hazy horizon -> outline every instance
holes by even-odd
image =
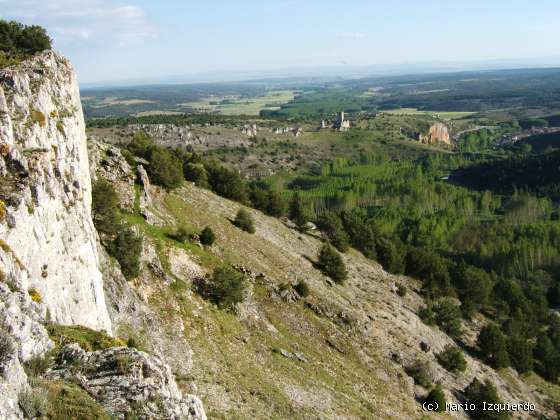
[[[379,71],[414,72],[416,68],[439,71],[449,66],[456,70],[484,69],[483,63],[490,62],[489,69],[496,69],[496,62],[516,62],[520,64],[506,67],[536,67],[560,65],[560,52],[551,40],[559,38],[560,30],[554,19],[560,14],[560,4],[551,0],[529,3],[520,0],[487,2],[476,0],[463,4],[432,0],[421,2],[400,0],[393,2],[351,0],[343,3],[311,0],[304,2],[289,0],[224,2],[216,1],[199,2],[128,0],[121,2],[113,0],[55,0],[44,2],[33,0],[0,0],[0,17],[45,26],[54,40],[54,47],[72,59],[83,85],[135,81],[154,81],[177,78],[188,84],[188,76],[195,76],[194,81],[213,81],[222,72],[226,81],[239,73],[278,73],[329,68],[328,75],[335,76],[374,68]]]
[[[430,74],[460,73],[525,69],[560,68],[560,56],[547,58],[539,57],[532,59],[506,59],[462,62],[458,61],[442,62],[424,62],[351,66],[313,66],[297,68],[293,67],[257,70],[253,69],[233,70],[219,70],[152,77],[100,80],[89,82],[80,82],[81,86],[86,89],[99,88],[112,88],[151,85],[196,84],[213,83],[234,83],[265,82],[270,80],[285,81],[292,79],[303,81],[314,79],[325,81],[383,77]]]

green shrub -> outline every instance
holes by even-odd
[[[455,346],[449,345],[442,352],[437,355],[437,358],[440,364],[447,370],[451,372],[462,372],[466,371],[467,363],[461,350],[461,349]]]
[[[342,213],[342,220],[345,229],[350,239],[352,246],[361,251],[367,258],[375,260],[377,259],[376,243],[376,238],[378,234],[376,230],[372,224],[367,222],[362,214],[357,211],[353,211],[351,212],[346,212]]]
[[[405,285],[399,283],[398,285],[397,283],[397,295],[401,297],[405,297],[407,293],[407,289]]]
[[[428,404],[432,404],[433,410],[437,412],[441,412],[445,411],[446,400],[445,395],[442,388],[440,384],[437,384],[430,392],[426,398],[425,402]]]
[[[308,285],[304,280],[300,280],[294,287],[294,288],[299,295],[304,298],[308,297],[310,293],[310,289]]]
[[[433,314],[435,323],[446,333],[452,338],[456,339],[460,337],[462,333],[462,314],[459,306],[450,299],[446,298],[439,300],[430,307]]]
[[[22,61],[22,58],[18,58],[17,56],[11,56],[9,55],[5,52],[0,50],[0,69],[16,64],[17,64]]]
[[[136,278],[139,274],[140,268],[140,257],[142,250],[142,238],[137,235],[129,228],[122,228],[117,235],[113,242],[111,243],[109,253],[116,258],[120,265],[122,273],[128,279]]]
[[[100,179],[93,184],[92,195],[92,207],[94,224],[99,233],[110,235],[115,234],[119,229],[118,210],[119,198],[112,184],[103,179]]]
[[[215,242],[216,238],[215,234],[211,228],[207,226],[202,231],[200,235],[200,240],[203,245],[210,246]]]
[[[15,47],[27,53],[31,54],[52,48],[51,47],[51,41],[45,29],[36,25],[29,26],[23,26],[20,36],[16,37]]]
[[[490,275],[481,269],[461,263],[454,272],[452,277],[462,303],[461,308],[463,314],[466,318],[470,318],[483,307],[487,304],[492,288],[492,281]]]
[[[254,221],[250,213],[244,209],[240,209],[238,212],[234,221],[234,225],[243,230],[251,234],[255,233]]]
[[[480,419],[496,419],[494,420],[502,419],[506,419],[511,416],[505,412],[487,411],[483,411],[484,403],[491,404],[502,403],[495,387],[491,382],[487,381],[485,383],[481,383],[478,379],[475,378],[464,391],[465,399],[471,403],[475,404],[476,409],[470,413],[473,418]]]
[[[168,150],[156,147],[151,150],[149,164],[147,168],[148,173],[152,182],[165,188],[172,189],[180,186],[184,179],[183,177],[182,162]]]
[[[266,195],[267,201],[267,206],[263,211],[267,214],[274,217],[281,217],[286,215],[287,211],[287,203],[285,199],[279,194],[273,190],[269,190]]]
[[[126,342],[126,347],[131,348],[138,350],[142,350],[142,346],[138,343],[136,339],[132,337],[129,337]]]
[[[212,191],[223,197],[243,203],[248,203],[248,190],[246,184],[237,171],[227,169],[215,163],[210,163],[205,165],[208,175],[208,182]]]
[[[386,271],[396,274],[400,274],[404,272],[404,248],[400,242],[400,241],[387,238],[377,238],[375,242],[375,246],[377,257],[377,259]]]
[[[77,419],[84,420],[109,420],[110,418],[101,405],[94,400],[89,394],[77,385],[71,383],[60,381],[44,383],[47,391],[48,404],[47,405],[47,418],[55,420]]]
[[[151,137],[147,135],[144,131],[139,131],[134,134],[133,140],[127,145],[127,149],[134,155],[149,161],[150,160],[151,152],[155,145]]]
[[[208,187],[208,174],[203,164],[197,163],[188,162],[183,164],[183,171],[184,177],[187,181],[194,182],[197,186],[202,187]]]
[[[235,311],[237,304],[243,301],[247,285],[247,281],[244,274],[229,266],[219,267],[215,269],[211,279],[199,282],[198,287],[198,292],[203,296],[215,303],[219,308],[232,311]]]
[[[541,333],[538,337],[534,352],[534,356],[537,362],[535,367],[537,372],[546,379],[552,382],[557,383],[560,372],[560,357],[554,345],[550,339],[546,334]]]
[[[285,215],[287,211],[287,202],[279,193],[273,190],[267,190],[260,187],[259,185],[255,184],[251,185],[250,200],[253,207],[271,216],[277,217],[281,217]]]
[[[347,271],[343,260],[340,255],[330,244],[326,243],[322,247],[320,251],[317,265],[322,272],[337,283],[343,284],[347,277]]]
[[[415,383],[425,388],[430,388],[432,385],[431,379],[429,373],[429,366],[428,362],[424,362],[416,361],[415,363],[407,368],[406,369],[407,374],[412,378],[413,378]]]
[[[48,357],[35,357],[24,362],[24,367],[26,374],[30,377],[40,377],[50,368],[52,364],[52,360]]]
[[[179,226],[176,230],[176,231],[173,235],[174,238],[180,242],[184,242],[189,240],[191,238],[192,234],[191,230],[184,226]]]
[[[128,149],[123,148],[119,151],[121,151],[121,155],[124,157],[127,162],[133,169],[136,168],[137,164],[135,157]]]
[[[121,267],[121,271],[126,278],[130,279],[138,276],[140,267],[139,260],[142,247],[142,239],[133,233],[131,229],[121,224],[118,214],[118,209],[119,199],[117,194],[112,185],[106,180],[100,179],[93,186],[92,200],[93,218],[97,231],[107,236],[103,241],[109,254],[117,259]]]
[[[113,347],[125,346],[125,342],[123,340],[109,336],[105,331],[96,331],[83,326],[68,326],[56,324],[47,324],[46,328],[50,338],[56,345],[58,349],[62,348],[65,344],[76,343],[86,351],[92,351],[101,350]]]
[[[436,325],[436,315],[432,308],[432,304],[428,304],[428,305],[420,309],[418,314],[419,316],[426,325]]]
[[[424,290],[430,297],[437,297],[451,294],[451,281],[446,260],[433,251],[419,248],[410,248],[406,254],[405,273],[410,276],[415,277],[422,281]]]
[[[44,389],[36,388],[31,389],[31,390],[20,393],[18,397],[18,405],[24,414],[25,418],[31,419],[40,418],[46,418],[48,411],[48,403],[47,394]]]

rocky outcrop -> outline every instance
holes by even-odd
[[[189,126],[179,126],[172,124],[128,124],[128,130],[133,133],[140,131],[146,132],[149,135],[155,139],[162,140],[172,138],[176,139],[176,147],[184,146],[195,143],[197,139],[193,134]]]
[[[430,127],[428,133],[425,135],[420,134],[419,139],[421,143],[425,144],[444,143],[449,145],[451,144],[451,140],[448,128],[446,125],[440,122],[437,122]]]
[[[0,283],[0,418],[5,419],[22,418],[18,406],[18,395],[28,388],[26,375],[23,368],[22,363],[51,349],[53,345],[44,327],[40,322],[44,316],[44,307],[32,301],[25,291],[11,290],[6,284]]]
[[[139,207],[140,213],[149,224],[156,226],[164,226],[166,223],[165,217],[161,213],[157,211],[153,205],[150,180],[146,171],[142,165],[137,165],[137,178],[142,188],[139,197]]]
[[[119,347],[87,353],[76,344],[71,344],[64,347],[59,354],[55,368],[47,376],[52,379],[61,379],[78,383],[84,389],[95,399],[116,419],[126,419],[132,412],[137,419],[161,419],[202,420],[206,418],[201,402],[197,397],[190,395],[182,396],[168,366],[158,358],[134,349]]]
[[[137,170],[138,178],[142,188],[139,199],[139,205],[141,214],[148,220],[152,218],[152,214],[150,210],[150,207],[152,203],[152,199],[150,193],[150,186],[151,186],[148,175],[146,171],[142,165],[138,165]]]
[[[119,148],[98,141],[88,140],[88,153],[91,179],[95,181],[99,178],[107,180],[113,186],[119,197],[119,206],[128,211],[134,210],[135,194],[134,186],[135,180],[135,175],[129,164],[122,154]]]
[[[96,245],[97,235],[91,218],[91,186],[84,124],[76,76],[70,63],[63,57],[48,50],[18,65],[0,71],[0,178],[0,197],[7,213],[0,225],[0,236],[3,245],[0,252],[0,263],[6,280],[15,283],[20,290],[34,290],[34,299],[44,303],[53,321],[66,324],[80,324],[96,329],[111,332],[111,325],[106,307]],[[18,270],[7,261],[13,257],[17,259]]]
[[[90,139],[98,140],[114,144],[125,144],[129,142],[131,137],[140,132],[145,132],[152,138],[157,145],[171,148],[203,150],[224,147],[232,147],[241,146],[250,147],[255,144],[248,135],[243,133],[243,128],[233,128],[222,125],[218,126],[208,127],[206,125],[188,126],[180,126],[172,124],[130,124],[125,130],[125,135],[115,135],[102,130],[93,128],[89,130]]]

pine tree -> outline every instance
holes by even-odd
[[[184,180],[182,168],[182,163],[179,159],[166,149],[155,147],[150,154],[150,163],[147,168],[150,178],[155,184],[171,189],[178,187]]]
[[[326,243],[321,249],[319,255],[318,266],[324,274],[330,277],[337,283],[341,284],[347,279],[347,273],[345,265],[340,255],[330,244]]]
[[[532,351],[532,347],[524,337],[514,336],[509,339],[507,343],[507,349],[509,358],[513,367],[520,373],[524,373],[532,370],[534,361]]]
[[[495,387],[491,382],[487,381],[485,383],[481,383],[478,379],[475,378],[464,391],[466,400],[475,405],[476,409],[470,413],[471,417],[478,419],[497,420],[505,419],[509,418],[509,414],[506,412],[488,411],[483,411],[484,403],[491,404],[502,403]]]
[[[447,370],[451,372],[465,372],[467,365],[467,363],[464,357],[463,353],[459,347],[449,345],[442,352],[437,355],[438,360],[441,365]]]
[[[267,193],[268,204],[264,211],[268,214],[275,217],[281,217],[286,215],[287,209],[287,203],[285,199],[279,194],[273,190],[269,190]]]
[[[482,329],[478,338],[478,345],[482,356],[486,363],[490,364],[493,368],[501,368],[509,366],[509,359],[506,347],[506,341],[504,336],[498,327],[493,324],[489,324]]]
[[[111,183],[103,179],[100,179],[93,184],[92,193],[92,201],[93,221],[98,232],[108,235],[114,235],[119,229],[118,211],[119,197]]]
[[[305,229],[306,225],[309,220],[309,216],[306,210],[300,195],[297,192],[292,198],[289,209],[289,217],[296,225],[298,229],[303,230]]]
[[[343,252],[347,251],[349,247],[349,239],[347,234],[344,229],[344,227],[340,218],[336,213],[328,212],[323,215],[319,218],[318,225],[323,232],[331,243],[336,247],[338,251]]]

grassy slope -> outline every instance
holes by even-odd
[[[286,229],[273,219],[282,232],[265,227],[270,218],[260,216],[257,235],[251,235],[241,232],[230,223],[238,206],[205,191],[189,188],[178,194],[167,198],[168,207],[177,218],[188,220],[201,226],[210,225],[219,237],[216,251],[233,263],[240,263],[254,271],[265,273],[267,281],[256,283],[249,303],[242,308],[240,319],[203,304],[201,313],[189,312],[189,304],[185,302],[183,308],[191,328],[187,328],[188,339],[194,350],[194,365],[193,378],[198,382],[211,416],[221,418],[239,418],[250,416],[264,418],[270,412],[274,418],[296,418],[349,416],[360,417],[369,413],[386,411],[381,401],[401,392],[402,384],[398,384],[394,394],[388,393],[386,383],[378,378],[374,368],[381,360],[374,349],[363,349],[351,342],[343,343],[344,355],[327,345],[327,338],[347,334],[347,327],[336,326],[331,321],[318,317],[301,302],[289,305],[278,299],[272,299],[270,294],[275,284],[305,278],[310,284],[319,283],[324,287],[325,281],[298,252],[284,245],[295,239],[314,257],[314,250],[308,248],[311,240],[312,248],[317,248],[318,242]],[[273,350],[299,351],[309,360],[308,364],[285,358]],[[415,412],[413,400],[403,401],[400,417]],[[378,360],[370,367],[364,366],[359,353],[366,351],[370,360]],[[188,199],[183,201],[179,196],[188,193]]]
[[[443,333],[422,323],[415,314],[422,301],[414,291],[418,286],[414,280],[390,275],[353,250],[344,255],[351,276],[345,286],[330,286],[309,260],[315,259],[320,242],[317,238],[288,229],[280,221],[251,210],[258,230],[254,236],[238,230],[231,222],[240,205],[218,197],[205,190],[187,186],[171,194],[155,194],[156,207],[174,216],[178,223],[198,230],[209,224],[218,236],[217,243],[209,250],[178,243],[166,235],[171,228],[155,228],[132,216],[128,220],[139,225],[144,232],[155,241],[164,266],[170,273],[178,262],[165,257],[172,248],[180,248],[192,261],[209,270],[224,259],[264,274],[264,278],[253,282],[251,296],[242,306],[238,316],[220,311],[191,291],[191,277],[177,275],[175,283],[151,292],[150,302],[164,316],[182,321],[185,337],[193,349],[194,366],[190,374],[179,378],[184,390],[202,396],[210,418],[419,418],[422,414],[415,398],[427,392],[414,386],[402,368],[418,358],[431,361],[434,378],[442,382],[450,400],[453,392],[464,389],[474,376],[492,378],[506,401],[527,400],[541,402],[541,396],[532,394],[529,387],[512,372],[505,381],[492,370],[468,357],[468,372],[459,376],[449,374],[436,363],[434,355],[452,341]],[[303,302],[287,303],[278,297],[279,284],[292,283],[304,278],[311,286],[311,295]],[[410,291],[404,299],[389,291],[395,280],[406,284]],[[307,362],[286,358],[279,354],[280,349],[303,354]],[[434,353],[420,352],[420,341],[428,341]],[[400,353],[402,365],[391,360],[394,353]]]

